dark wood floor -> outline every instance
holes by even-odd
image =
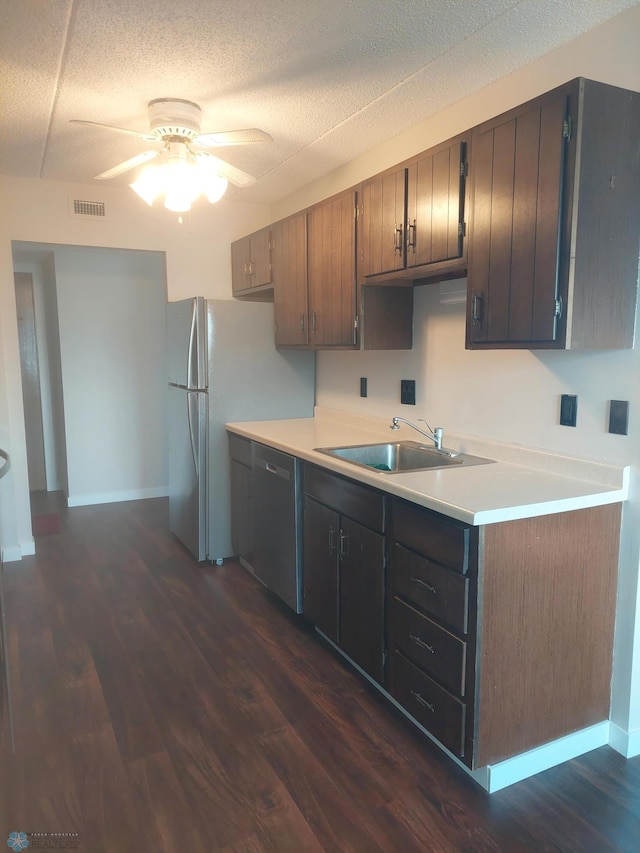
[[[12,756],[3,741],[0,770],[0,834],[12,832],[78,832],[76,849],[88,853],[142,851],[308,852],[518,851],[634,851],[640,850],[640,758],[627,761],[607,747],[489,796],[416,733],[298,619],[283,607],[237,564],[202,569],[168,533],[166,501],[156,500],[72,509],[63,513],[63,532],[37,539],[37,556],[4,567],[16,725],[16,753]]]

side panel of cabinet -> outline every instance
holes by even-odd
[[[360,249],[360,276],[368,276],[403,269],[405,264],[404,251],[405,191],[405,168],[393,173],[375,177],[366,182],[362,186],[361,214],[358,223],[358,238]]]
[[[273,271],[274,289],[275,339],[276,346],[304,346],[308,344],[307,301],[306,228],[306,214],[299,214],[274,225]]]
[[[608,719],[609,713],[621,505],[612,505],[486,526],[483,532],[483,577],[479,607],[480,619],[478,732],[476,766],[489,765]]]
[[[339,599],[340,603],[340,645],[347,655],[378,682],[382,684],[383,676],[384,627],[384,537],[343,516],[341,520],[340,539]]]
[[[349,192],[311,210],[307,216],[310,343],[319,346],[354,346],[354,326],[356,302],[355,257],[355,193]]]
[[[474,134],[472,146],[473,200],[473,216],[468,275],[469,290],[468,343],[554,343],[557,334],[556,301],[558,290],[558,261],[562,203],[562,187],[565,150],[563,127],[566,111],[566,93],[554,93],[529,105],[526,110],[502,117],[492,126],[483,126]]]
[[[338,642],[338,554],[339,514],[306,495],[304,499],[304,557],[303,586],[304,590],[303,613],[315,626],[334,642]]]

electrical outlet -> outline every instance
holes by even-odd
[[[561,394],[560,413],[560,417],[559,421],[561,425],[576,427],[577,419],[577,411],[578,399],[576,395]]]
[[[360,396],[363,397],[367,397],[367,378],[365,377],[361,377],[360,380]]]
[[[416,401],[415,380],[401,380],[401,404],[411,405],[415,405]]]
[[[623,435],[628,435],[628,419],[629,401],[611,400],[609,414],[609,433]]]

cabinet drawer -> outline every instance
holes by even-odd
[[[411,607],[396,598],[392,603],[391,632],[391,646],[402,651],[404,655],[458,695],[463,696],[465,691],[465,679],[467,643],[449,632]]]
[[[465,704],[437,684],[396,650],[392,655],[390,671],[390,692],[394,697],[420,724],[437,738],[451,752],[460,757],[464,756],[464,744],[466,709]]]
[[[421,553],[438,563],[465,574],[469,567],[470,545],[471,532],[469,526],[420,507],[394,498],[393,505],[393,517],[394,539]]]
[[[306,464],[304,468],[304,492],[317,500],[369,528],[379,532],[383,532],[384,526],[384,494],[312,465]]]
[[[393,564],[392,583],[393,591],[462,633],[466,633],[468,629],[468,612],[469,578],[442,567],[396,543],[393,550]]]
[[[251,442],[250,440],[232,433],[228,434],[230,457],[233,459],[249,467],[251,466]]]

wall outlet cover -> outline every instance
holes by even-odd
[[[561,394],[560,413],[560,425],[576,427],[577,421],[577,409],[578,399],[576,395]]]
[[[629,401],[611,400],[609,412],[609,427],[608,431],[612,434],[627,435],[628,429]]]
[[[415,380],[401,380],[401,404],[412,405],[416,405],[416,399]]]

